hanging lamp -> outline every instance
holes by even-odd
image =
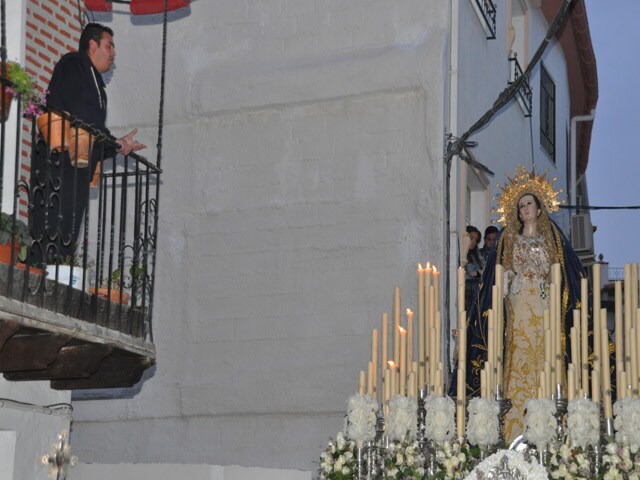
[[[133,15],[141,15],[162,13],[164,10],[165,0],[130,0],[130,10]],[[190,4],[190,0],[167,0],[167,11],[171,11],[186,7]]]
[[[92,11],[97,12],[108,12],[112,11],[113,2],[105,0],[84,0],[86,8]]]
[[[84,0],[86,8],[95,12],[108,12],[112,11],[113,3],[129,4],[130,10],[133,15],[141,15],[162,13],[164,10],[165,0]],[[190,0],[167,0],[167,11],[171,11],[186,7],[190,4]]]

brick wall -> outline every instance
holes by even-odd
[[[25,57],[24,62],[25,68],[35,81],[39,90],[45,92],[55,65],[61,56],[69,51],[76,50],[81,29],[78,17],[77,0],[29,0],[27,4],[25,33]],[[21,177],[23,181],[28,182],[30,172],[31,122],[25,121],[22,125]],[[22,217],[27,217],[27,202],[26,195],[21,195],[19,211]]]

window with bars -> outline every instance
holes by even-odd
[[[543,64],[541,70],[540,93],[540,142],[543,149],[554,163],[556,162],[555,142],[556,138],[555,133],[555,85],[551,77]]]

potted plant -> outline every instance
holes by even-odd
[[[14,61],[9,61],[6,65],[7,78],[12,84],[12,86],[7,85],[4,89],[5,100],[4,105],[5,109],[2,113],[3,122],[8,116],[12,98],[20,97],[23,116],[27,118],[33,118],[43,113],[46,101],[45,98],[37,88],[32,78],[24,68],[18,63]]]
[[[112,272],[108,278],[101,280],[97,288],[90,288],[89,293],[102,298],[108,299],[112,302],[117,303],[121,303],[124,305],[128,304],[129,298],[129,294],[120,288],[124,286],[121,281],[121,269],[117,268]]]
[[[69,285],[74,288],[78,289],[82,289],[85,272],[89,272],[94,266],[95,262],[88,258],[85,269],[83,265],[84,252],[81,250],[80,254],[67,255],[55,254],[48,255],[47,260],[47,271],[49,278],[54,279],[59,283]]]
[[[25,223],[18,219],[14,220],[13,216],[4,212],[0,212],[0,262],[10,264],[12,252],[11,250],[12,238],[15,238],[14,246],[15,254],[14,258],[22,262],[26,261],[28,247],[31,242],[31,238],[28,227]]]

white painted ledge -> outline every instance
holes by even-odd
[[[181,464],[80,464],[70,469],[68,480],[112,480],[116,478],[120,480],[174,480],[178,478],[194,480],[311,480],[313,472],[232,466],[199,465]]]

